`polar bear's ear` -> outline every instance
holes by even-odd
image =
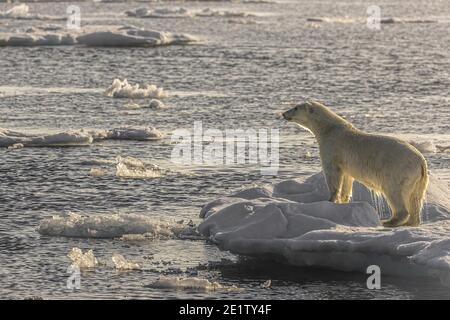
[[[307,100],[305,104],[306,108],[306,111],[309,113],[314,113],[314,105],[313,101],[309,100],[308,101]]]

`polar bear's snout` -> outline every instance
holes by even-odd
[[[282,115],[284,119],[289,121],[292,120],[292,119],[295,114],[296,108],[291,108],[293,109],[290,109],[284,112]]]

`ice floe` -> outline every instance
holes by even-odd
[[[164,137],[163,133],[153,127],[141,128],[131,128],[124,127],[120,128],[116,128],[108,131],[106,138],[102,139],[97,140],[133,140],[139,141],[154,140],[158,140]]]
[[[107,130],[105,129],[90,129],[70,130],[57,133],[34,133],[22,132],[5,129],[0,128],[0,147],[7,147],[10,149],[14,149],[26,147],[50,147],[73,146],[86,146],[91,144],[95,141],[114,140],[124,140],[147,141],[158,140],[164,137],[163,133],[153,127],[141,128],[131,128],[124,127]]]
[[[98,266],[98,261],[94,255],[93,251],[91,250],[86,251],[88,252],[83,253],[81,249],[76,247],[75,247],[69,252],[68,256],[72,262],[72,264],[77,266],[78,268],[83,269],[92,269]]]
[[[167,222],[154,219],[144,215],[130,214],[104,214],[82,215],[74,213],[70,213],[62,216],[55,216],[42,220],[38,228],[38,232],[43,235],[54,236],[89,238],[129,238],[133,235],[142,235],[146,239],[166,239],[182,237],[183,238],[187,235],[195,235],[195,230],[191,225],[180,222]]]
[[[96,177],[101,177],[106,175],[107,173],[107,171],[105,169],[101,168],[91,168],[90,173],[91,176]]]
[[[182,34],[143,29],[132,26],[87,26],[78,30],[65,31],[59,30],[48,30],[40,28],[30,28],[26,32],[4,33],[0,33],[0,46],[44,46],[67,45],[80,45],[100,47],[131,47],[142,46],[146,47],[167,45],[174,44],[183,44],[197,42],[196,38],[187,34]]]
[[[383,228],[380,223],[380,217],[389,218],[389,206],[360,183],[354,183],[352,202],[347,204],[336,204],[326,201],[329,195],[323,175],[319,173],[304,180],[286,180],[271,186],[250,188],[229,196],[218,199],[204,206],[200,215],[205,219],[198,227],[199,232],[208,237],[222,249],[238,254],[261,257],[270,257],[298,266],[326,267],[339,270],[365,272],[368,266],[374,264],[381,267],[381,272],[386,275],[417,276],[430,276],[446,281],[450,279],[450,200],[448,196],[450,190],[448,184],[431,175],[427,196],[427,200],[422,213],[423,224],[417,228],[403,227],[391,229]]]
[[[121,27],[112,28],[110,27],[103,30],[99,29],[94,31],[87,31],[83,34],[77,37],[77,43],[89,46],[112,46],[116,47],[143,46],[158,46],[174,44],[184,44],[198,41],[192,35],[177,33],[163,32],[152,30],[141,29],[133,26],[123,26]]]
[[[161,88],[156,87],[158,86],[148,84],[142,87],[138,84],[132,85],[128,83],[127,79],[122,80],[118,79],[114,79],[112,85],[105,90],[104,95],[109,97],[120,98],[142,99],[147,98],[155,98],[159,99],[167,97],[167,93]]]
[[[8,147],[20,144],[26,147],[60,146],[80,146],[89,145],[93,142],[93,138],[88,134],[81,132],[82,131],[71,130],[59,133],[51,134],[52,133],[44,134],[34,134],[21,132],[0,128],[0,147]]]
[[[200,10],[190,10],[180,7],[175,8],[160,8],[152,9],[142,8],[138,8],[131,10],[125,12],[125,14],[131,17],[144,18],[177,18],[200,17],[226,17],[230,18],[237,17],[246,17],[257,16],[253,13],[234,11],[218,10],[207,8]]]

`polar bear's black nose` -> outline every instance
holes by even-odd
[[[282,115],[284,119],[288,120],[292,119],[287,115],[287,111],[282,114]]]

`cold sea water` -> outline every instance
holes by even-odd
[[[284,179],[306,177],[321,170],[317,144],[309,133],[281,120],[277,113],[306,98],[317,99],[344,116],[360,129],[397,135],[444,146],[426,154],[431,172],[450,183],[449,154],[445,147],[450,144],[450,31],[450,4],[446,1],[376,1],[383,18],[393,18],[395,23],[383,23],[378,31],[366,26],[367,9],[374,1],[297,0],[272,3],[166,1],[158,3],[131,2],[29,3],[30,13],[64,17],[68,5],[79,5],[82,25],[132,25],[155,30],[190,34],[201,40],[195,44],[154,47],[95,47],[73,46],[0,47],[0,128],[26,132],[57,132],[82,128],[155,127],[167,136],[159,141],[105,141],[82,147],[52,147],[0,150],[0,299],[17,299],[39,297],[45,299],[145,299],[188,298],[237,299],[385,299],[450,298],[450,290],[436,281],[421,278],[383,277],[380,291],[367,289],[365,274],[288,266],[278,262],[241,257],[219,250],[214,244],[204,240],[169,238],[128,241],[116,238],[66,237],[42,235],[37,230],[43,219],[70,212],[90,216],[119,213],[144,215],[159,221],[202,222],[198,215],[203,204],[245,187],[273,183]],[[262,175],[257,165],[175,165],[170,162],[173,145],[169,136],[176,129],[193,129],[195,121],[201,121],[205,129],[278,129],[280,133],[279,170],[275,175]],[[126,106],[132,100],[107,97],[102,94],[115,78],[126,79],[131,83],[154,84],[167,90],[166,109],[132,109]],[[233,16],[161,18],[138,18],[125,16],[123,12],[140,7],[181,7],[191,10],[210,9],[250,13],[240,17]],[[177,172],[150,179],[124,179],[114,175],[116,156],[136,158]],[[154,288],[150,285],[162,275],[173,277],[196,277],[211,280],[227,287],[236,286],[240,290],[183,290]],[[100,264],[95,269],[81,271],[81,288],[73,290],[67,287],[69,259],[67,255],[73,247],[93,251]],[[0,32],[16,32],[48,24],[65,26],[66,21],[48,21],[44,19],[0,19]],[[114,253],[139,264],[139,270],[125,271],[114,268],[111,258]],[[100,176],[91,174],[91,168],[101,168],[107,173]],[[11,8],[12,4],[1,3],[0,12]],[[145,106],[147,99],[132,101]]]

